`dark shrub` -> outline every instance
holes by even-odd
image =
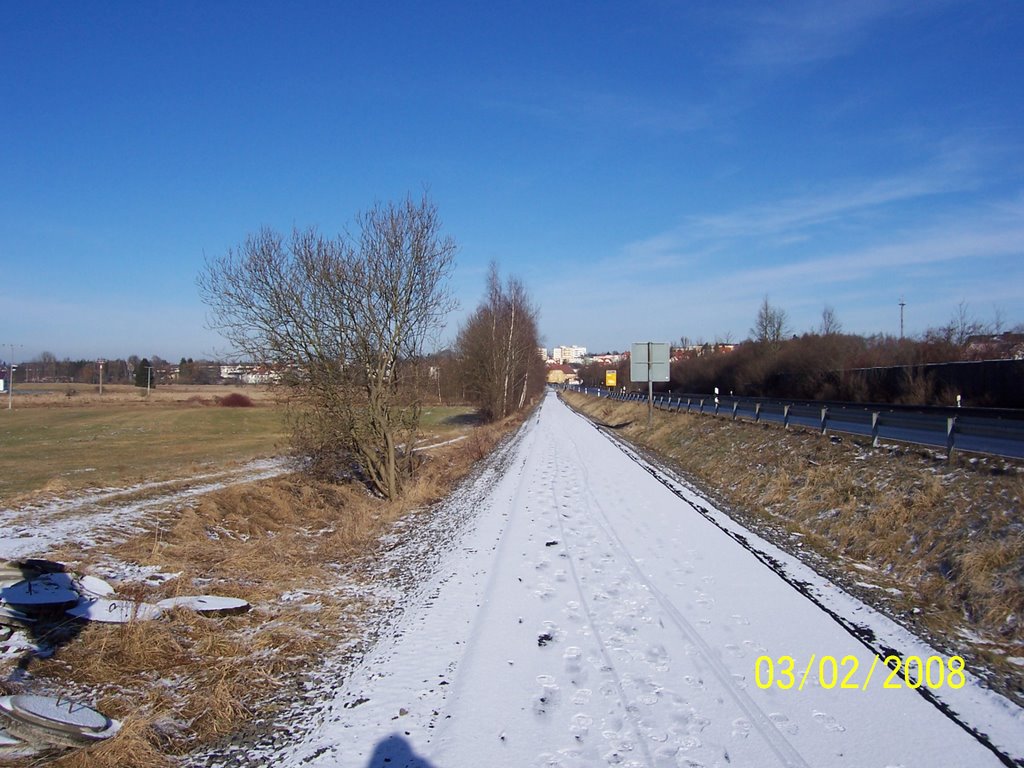
[[[254,404],[248,396],[240,393],[232,393],[219,400],[218,405],[225,407],[253,407]]]

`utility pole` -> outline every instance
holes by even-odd
[[[904,308],[906,304],[902,295],[901,295],[899,303],[900,309],[900,340],[904,339]]]
[[[16,346],[20,348],[23,345],[10,343],[8,345],[11,351],[11,357],[8,363],[8,410],[12,410],[13,405],[12,401],[13,395],[13,382],[15,366],[14,359],[14,351]]]

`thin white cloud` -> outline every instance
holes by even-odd
[[[854,282],[874,277],[882,278],[893,275],[903,268],[936,266],[945,263],[961,261],[977,266],[981,260],[1003,257],[1024,256],[1024,221],[1016,226],[962,229],[955,227],[919,233],[899,243],[876,245],[766,268],[746,270],[729,278],[729,285],[735,288],[745,287],[763,292],[766,287],[798,284],[806,289],[834,284]]]
[[[639,262],[673,260],[677,263],[699,263],[712,255],[742,248],[770,251],[789,246],[813,243],[816,238],[841,226],[848,232],[859,230],[868,237],[881,219],[887,219],[887,229],[898,231],[905,207],[956,193],[974,193],[982,183],[985,168],[992,168],[993,157],[982,157],[984,150],[976,150],[968,144],[945,141],[939,145],[940,151],[932,161],[917,170],[882,178],[853,180],[814,192],[788,196],[774,201],[716,213],[689,216],[672,229],[626,244],[621,253]]]
[[[876,25],[892,18],[930,10],[937,3],[903,0],[847,0],[841,3],[824,3],[817,0],[794,0],[790,2],[758,4],[751,10],[732,14],[738,39],[736,48],[731,52],[732,63],[744,71],[767,75],[844,56],[857,48]]]

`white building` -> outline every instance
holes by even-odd
[[[586,355],[586,348],[578,346],[562,346],[553,348],[552,357],[555,363],[582,364]]]

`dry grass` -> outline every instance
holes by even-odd
[[[187,402],[136,406],[99,404],[89,406],[21,409],[0,415],[0,442],[5,446],[0,458],[0,505],[15,506],[40,497],[96,487],[124,487],[135,483],[181,477],[257,456],[278,453],[285,439],[282,410],[273,406],[246,408],[199,408]]]
[[[211,593],[240,597],[252,603],[254,610],[238,616],[211,618],[178,608],[159,620],[115,626],[88,623],[50,659],[31,662],[34,692],[75,693],[125,723],[121,732],[108,742],[61,755],[49,764],[63,768],[154,768],[173,764],[173,756],[219,742],[255,719],[277,710],[302,689],[303,675],[316,667],[325,654],[363,636],[371,598],[342,589],[342,579],[356,584],[372,579],[371,566],[383,535],[395,520],[422,510],[443,497],[518,422],[467,429],[469,438],[426,452],[415,484],[401,502],[388,503],[369,495],[361,487],[317,482],[295,475],[219,490],[164,518],[159,526],[102,552],[71,549],[50,554],[87,572],[109,560],[155,567],[179,576],[156,585],[139,583],[118,586],[119,595],[149,601],[182,594]],[[415,535],[416,525],[402,527],[403,535]]]
[[[113,407],[148,407],[184,404],[195,406],[213,405],[220,399],[235,393],[243,393],[258,405],[275,405],[278,401],[278,395],[273,388],[261,386],[213,385],[164,385],[148,390],[130,385],[105,385],[101,396],[98,385],[75,383],[60,383],[56,384],[15,384],[13,410],[45,408],[77,408],[102,406]]]
[[[1024,522],[1020,511],[1024,492],[1024,467],[1018,462],[960,456],[951,464],[925,450],[892,446],[873,449],[864,441],[846,436],[827,438],[812,432],[697,415],[655,412],[653,428],[648,431],[645,405],[567,394],[566,401],[601,423],[621,425],[618,434],[661,455],[716,496],[736,518],[800,557],[813,557],[815,566],[871,604],[911,625],[949,653],[961,653],[988,670],[992,685],[1024,704],[1024,682],[1019,668],[1005,659],[1024,656]],[[879,589],[866,589],[856,582],[871,582]],[[796,533],[803,546],[792,545]],[[872,570],[851,568],[855,562]]]

